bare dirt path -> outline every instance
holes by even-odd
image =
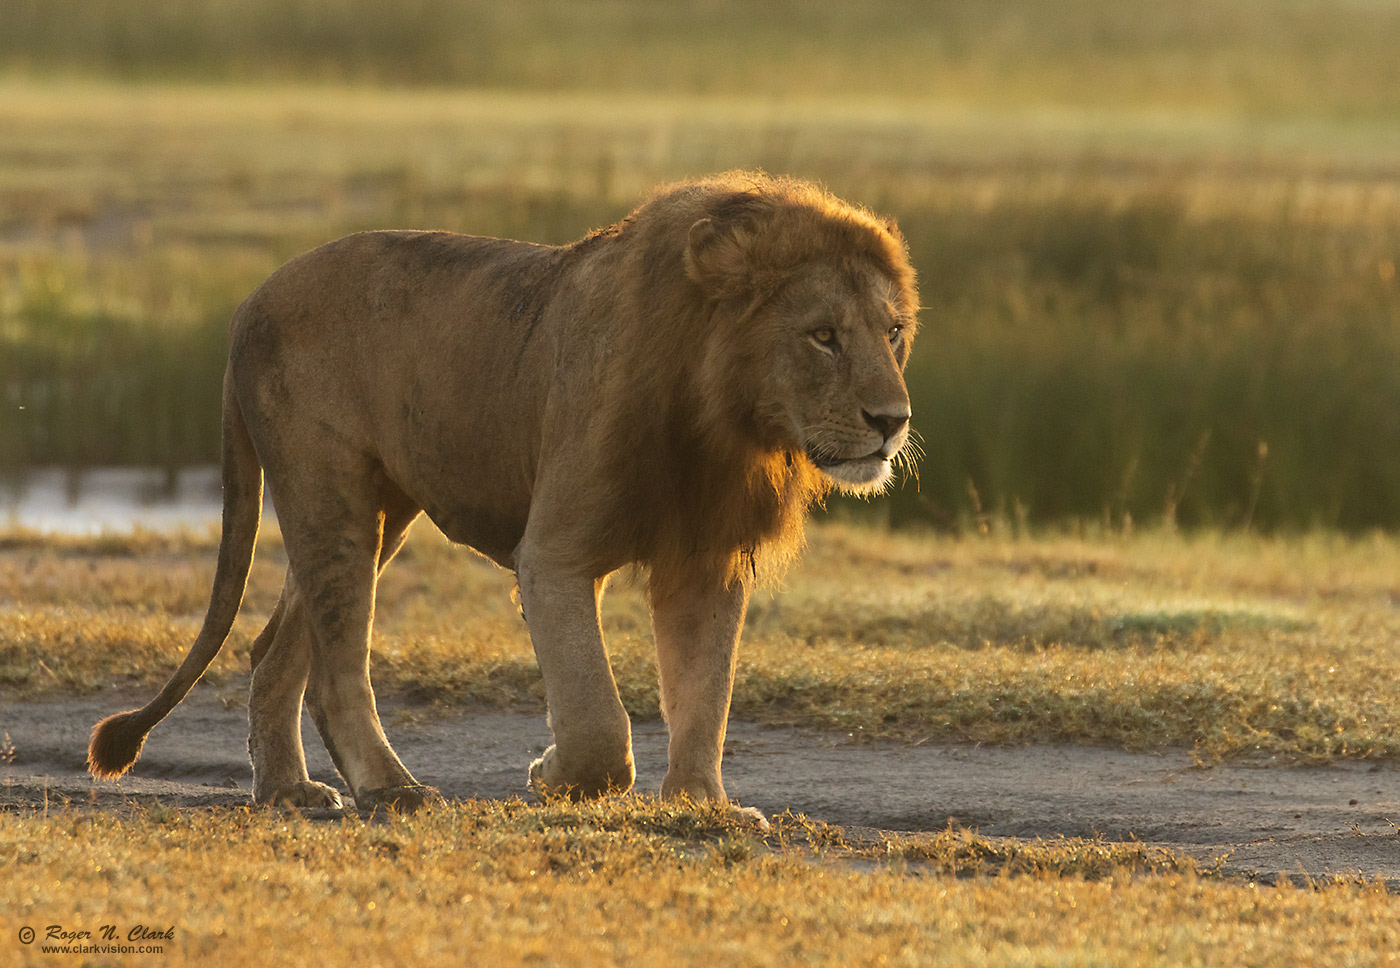
[[[903,831],[937,831],[950,823],[974,827],[986,836],[1135,838],[1209,859],[1225,854],[1227,870],[1264,877],[1356,873],[1400,883],[1400,825],[1400,768],[1387,764],[1344,763],[1318,768],[1230,765],[1198,770],[1186,753],[1144,754],[1085,747],[982,748],[854,742],[840,735],[733,723],[724,763],[728,790],[739,802],[777,813],[787,808],[851,828]],[[87,733],[97,718],[145,699],[104,694],[89,698],[0,706],[0,733],[8,733],[15,752],[8,766],[0,765],[0,809],[62,805],[120,809],[129,801],[155,801],[172,806],[246,805],[252,777],[245,752],[246,716],[239,684],[218,688],[200,687],[151,737],[134,774],[114,783],[95,783],[83,769]],[[383,706],[386,729],[403,759],[420,779],[452,797],[502,798],[524,794],[525,766],[550,740],[543,714],[487,711],[442,716],[386,701]],[[639,790],[658,791],[665,767],[665,730],[659,721],[634,726]],[[305,741],[313,777],[339,783],[318,738],[307,723]]]

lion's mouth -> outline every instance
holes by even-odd
[[[868,454],[852,457],[837,457],[829,455],[809,455],[819,472],[831,481],[838,490],[857,495],[876,493],[885,487],[892,477],[891,458],[878,449]]]
[[[869,454],[851,457],[839,457],[828,455],[820,455],[808,452],[808,457],[818,469],[825,471],[846,466],[888,462],[889,458],[881,449],[876,449]]]

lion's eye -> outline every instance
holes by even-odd
[[[889,329],[888,333],[888,337],[891,344],[897,344],[902,335],[903,327],[902,325],[896,324]]]
[[[829,348],[835,348],[837,341],[835,330],[830,327],[823,327],[815,330],[811,333],[812,339],[820,345]]]

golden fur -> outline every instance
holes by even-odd
[[[135,762],[147,732],[181,700],[221,647],[240,604],[256,536],[264,473],[270,485],[290,558],[282,598],[254,647],[249,740],[256,801],[336,807],[339,794],[307,777],[299,729],[303,699],[358,804],[415,808],[437,795],[414,780],[384,739],[367,673],[376,578],[423,510],[450,537],[513,569],[546,687],[555,744],[530,769],[535,790],[589,795],[633,783],[630,730],[603,648],[596,609],[606,575],[632,563],[647,568],[671,758],[663,793],[724,800],[719,767],[737,643],[751,585],[760,569],[778,569],[800,547],[804,510],[832,487],[863,493],[883,487],[907,435],[908,401],[902,374],[916,324],[916,294],[904,243],[893,225],[803,182],[740,172],[663,188],[619,224],[562,247],[424,232],[376,232],[347,237],[290,261],[244,302],[233,319],[224,394],[224,527],[209,613],[189,656],[155,701],[95,726],[88,757],[94,775],[119,776]]]

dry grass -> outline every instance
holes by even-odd
[[[992,840],[967,831],[850,837],[840,829],[785,813],[766,835],[722,812],[641,797],[579,805],[468,801],[416,817],[322,822],[262,811],[141,810],[98,820],[80,803],[0,817],[0,947],[9,963],[38,964],[55,957],[14,941],[20,928],[174,927],[161,956],[170,963],[255,961],[275,943],[280,963],[689,964],[721,958],[738,965],[857,964],[1385,965],[1400,944],[1400,901],[1382,885],[1346,881],[1273,886],[1230,880],[1188,858],[1134,842]],[[810,723],[868,735],[1199,746],[1205,756],[1267,751],[1290,758],[1393,754],[1398,730],[1383,693],[1400,671],[1393,601],[1400,599],[1400,541],[1322,536],[1294,539],[1173,535],[937,538],[828,525],[813,530],[810,553],[777,595],[756,598],[743,648],[736,713],[768,721]],[[10,699],[138,681],[151,687],[175,665],[195,627],[215,554],[211,536],[61,539],[13,531],[0,541],[0,690]],[[374,670],[381,688],[412,690],[442,702],[539,703],[538,676],[503,573],[421,526],[385,576]],[[655,679],[640,588],[623,580],[608,595],[605,623],[624,694],[634,715],[655,715]],[[281,549],[274,533],[261,544],[246,611],[265,615],[277,590]],[[239,672],[257,620],[250,614],[217,666],[224,677]],[[150,954],[110,958],[110,963],[149,963]]]
[[[14,940],[21,925],[96,931],[100,925],[174,927],[163,963],[257,961],[275,944],[280,965],[319,965],[331,962],[522,965],[691,964],[718,958],[737,965],[848,964],[992,965],[1055,964],[1173,965],[1187,963],[1354,965],[1385,963],[1400,941],[1400,901],[1380,886],[1356,883],[1269,887],[1213,878],[1188,861],[1136,847],[1060,841],[1019,847],[1024,862],[988,860],[1006,849],[963,833],[852,848],[835,829],[783,816],[767,838],[712,812],[635,799],[575,807],[468,802],[413,818],[325,823],[261,812],[140,811],[100,822],[80,812],[51,812],[48,817],[0,815],[0,857],[11,874],[0,882],[7,964],[48,963],[38,944],[25,947]],[[148,963],[152,955],[135,956],[101,963]]]
[[[805,724],[871,738],[1009,743],[1056,742],[1107,744],[1133,749],[1192,748],[1204,760],[1253,754],[1314,762],[1337,757],[1391,758],[1400,753],[1400,720],[1388,686],[1400,678],[1399,544],[1392,538],[1175,536],[942,538],[828,525],[813,529],[810,553],[778,593],[756,595],[741,647],[733,714],[758,722]],[[17,697],[164,681],[183,655],[202,618],[215,554],[209,537],[58,540],[15,534],[0,542],[0,687]],[[543,690],[524,625],[510,599],[512,576],[444,540],[423,522],[381,583],[372,669],[380,688],[450,708],[473,703],[543,707]],[[656,672],[641,581],[622,578],[605,601],[604,626],[624,702],[635,718],[659,716]],[[281,550],[274,537],[261,547],[241,621],[211,674],[224,678],[246,671],[249,645],[281,586]]]

